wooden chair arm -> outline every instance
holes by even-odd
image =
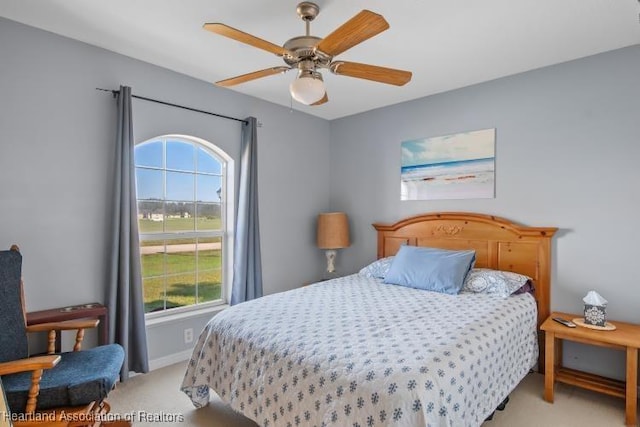
[[[73,330],[91,328],[96,328],[100,322],[99,319],[86,319],[82,320],[72,320],[60,322],[52,322],[30,325],[27,326],[27,332],[40,332],[54,330]]]
[[[48,331],[48,354],[55,354],[55,347],[57,330],[77,330],[75,344],[73,350],[77,351],[81,350],[82,343],[84,336],[84,328],[96,328],[99,323],[99,319],[88,319],[84,320],[74,320],[59,322],[53,322],[31,325],[27,326],[27,332],[39,332]]]
[[[0,363],[0,375],[5,375],[35,370],[50,369],[57,365],[62,358],[58,355],[49,355],[45,356],[41,356]]]
[[[34,414],[37,403],[37,399],[40,388],[40,382],[44,369],[50,369],[57,365],[62,358],[57,355],[50,355],[46,356],[41,356],[0,363],[0,375],[4,375],[31,371],[31,385],[29,389],[25,412],[27,414]]]

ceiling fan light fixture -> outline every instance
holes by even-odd
[[[290,94],[296,101],[306,105],[310,105],[322,99],[326,91],[321,74],[315,71],[301,70],[299,75],[290,85]]]

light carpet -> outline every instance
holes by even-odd
[[[221,427],[256,427],[255,423],[230,409],[212,392],[210,405],[196,411],[187,396],[179,390],[186,367],[186,362],[159,369],[148,374],[136,376],[125,383],[119,385],[109,396],[113,414],[132,419],[135,425],[171,425]],[[554,405],[546,402],[542,398],[544,386],[544,377],[539,374],[529,374],[511,394],[509,403],[504,411],[496,411],[493,420],[484,422],[483,427],[603,427],[624,425],[624,400],[562,384],[556,384]]]

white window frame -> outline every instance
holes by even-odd
[[[145,317],[147,326],[168,321],[197,316],[220,310],[221,306],[226,306],[230,300],[233,276],[234,232],[235,194],[234,182],[235,178],[234,161],[224,150],[212,143],[203,139],[193,136],[177,134],[168,134],[147,139],[135,144],[137,145],[154,142],[171,140],[192,143],[213,153],[221,162],[222,189],[221,194],[221,230],[200,232],[196,231],[179,233],[181,238],[211,237],[221,237],[222,245],[221,288],[221,299],[207,302],[146,313]],[[176,237],[176,233],[139,233],[141,242],[152,237],[152,240],[169,240]],[[163,158],[164,164],[162,170],[166,170],[166,158]],[[164,157],[167,152],[163,152]]]

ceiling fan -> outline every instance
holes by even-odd
[[[228,87],[295,69],[298,71],[298,76],[290,85],[291,96],[298,102],[308,105],[320,105],[326,103],[328,99],[320,69],[327,69],[334,74],[347,76],[400,86],[409,82],[412,76],[411,72],[402,70],[346,61],[335,61],[334,57],[389,28],[388,24],[384,17],[368,10],[363,10],[323,39],[310,34],[310,24],[316,17],[321,9],[313,2],[300,2],[297,7],[297,12],[306,25],[306,35],[288,39],[282,47],[221,23],[207,23],[202,27],[209,31],[275,54],[283,58],[287,66],[277,66],[215,82],[220,86]]]

